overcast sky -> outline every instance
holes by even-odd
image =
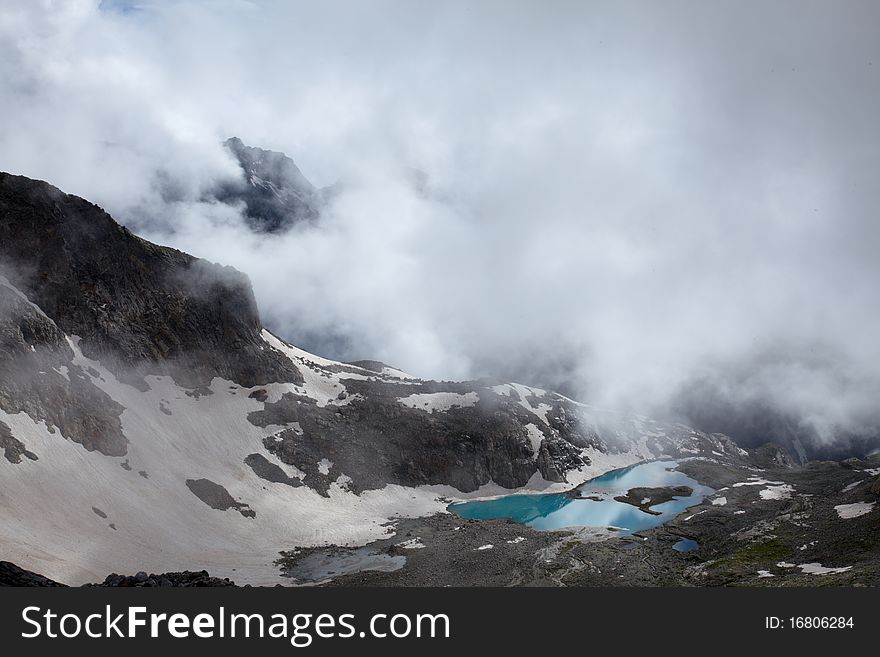
[[[338,358],[377,358],[427,378],[463,378],[494,374],[561,384],[591,402],[655,411],[697,380],[735,399],[764,398],[830,437],[839,427],[859,431],[876,423],[880,388],[880,160],[880,3],[869,1],[417,2],[410,1],[0,2],[0,169],[43,179],[98,203],[144,236],[241,269],[251,276],[266,323],[290,341]],[[219,142],[233,134],[251,145],[287,152],[316,186],[347,180],[345,190],[319,225],[266,239],[249,234],[236,212],[200,201],[203,191],[236,171]],[[413,168],[428,175],[424,194],[411,183]]]

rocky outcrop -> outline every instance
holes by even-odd
[[[135,587],[142,588],[165,587],[230,587],[236,584],[229,579],[213,577],[206,571],[193,571],[171,572],[159,574],[148,574],[144,572],[139,572],[132,576],[115,574],[108,575],[102,583],[87,585],[94,587]]]
[[[303,483],[324,493],[341,474],[347,475],[349,489],[359,492],[392,483],[409,486],[446,483],[464,491],[472,491],[491,481],[509,488],[522,487],[537,472],[550,481],[564,481],[564,472],[590,464],[575,444],[556,435],[545,425],[542,452],[536,457],[524,425],[541,421],[513,400],[503,398],[486,388],[480,388],[479,399],[474,405],[433,412],[403,406],[398,400],[410,394],[430,394],[435,392],[472,393],[475,384],[422,383],[412,384],[346,380],[347,392],[353,397],[349,404],[320,407],[310,398],[288,393],[248,417],[257,426],[298,424],[299,430],[286,429],[266,439],[263,446],[282,461],[306,473]],[[332,464],[321,470],[322,459]],[[586,435],[581,435],[581,442],[588,442]]]
[[[754,450],[754,456],[755,460],[760,467],[773,468],[790,468],[795,467],[795,463],[787,450],[781,445],[774,443],[767,443]]]
[[[260,337],[261,324],[248,278],[232,268],[215,265],[170,248],[159,246],[138,238],[116,222],[98,206],[39,181],[0,172],[0,264],[10,281],[41,309],[63,333],[81,338],[80,346],[85,356],[102,362],[121,379],[137,384],[144,374],[170,374],[181,384],[193,387],[220,376],[247,386],[274,381],[298,381],[300,375],[292,364],[264,346]],[[53,342],[52,332],[44,322],[45,338]]]
[[[224,510],[233,509],[239,512],[242,516],[250,518],[256,517],[255,512],[249,508],[249,505],[235,500],[226,488],[212,481],[203,478],[201,479],[189,479],[185,482],[190,491],[203,502],[214,510]]]

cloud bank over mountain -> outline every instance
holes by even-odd
[[[341,359],[376,358],[422,376],[447,379],[494,375],[556,386],[593,402],[653,412],[697,413],[707,405],[769,408],[800,423],[817,442],[877,431],[880,372],[878,161],[876,116],[880,115],[880,44],[874,34],[880,11],[874,2],[847,2],[845,9],[818,2],[559,3],[265,2],[105,2],[0,2],[0,169],[36,177],[98,203],[142,236],[242,269],[251,277],[264,319],[276,332],[314,352]],[[240,174],[221,141],[235,134],[250,145],[286,152],[317,188],[342,181],[320,221],[277,235],[254,234],[237,208],[210,201],[210,190]]]

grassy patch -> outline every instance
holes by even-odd
[[[752,543],[741,548],[729,556],[712,563],[709,568],[715,569],[724,567],[733,568],[753,568],[757,566],[777,562],[788,558],[792,553],[792,549],[777,537],[761,543]]]

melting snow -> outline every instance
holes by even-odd
[[[876,503],[874,502],[857,502],[857,503],[838,505],[834,507],[841,519],[849,519],[858,517],[870,513],[873,509]]]
[[[788,484],[783,484],[781,485],[770,486],[758,492],[760,496],[763,500],[779,500],[790,499],[794,490],[792,486]]]
[[[756,476],[753,476],[748,478],[750,479],[744,482],[740,482],[732,484],[732,487],[752,486],[763,485],[783,485],[783,482],[770,481]]]
[[[820,563],[814,562],[813,563],[801,564],[798,566],[804,574],[820,575],[842,573],[851,570],[853,566],[837,567],[823,567]]]
[[[438,392],[436,393],[420,393],[414,394],[398,399],[398,402],[408,407],[423,410],[432,413],[436,411],[444,412],[456,407],[468,407],[473,406],[478,402],[479,398],[476,392],[469,392],[464,394],[448,392]]]

